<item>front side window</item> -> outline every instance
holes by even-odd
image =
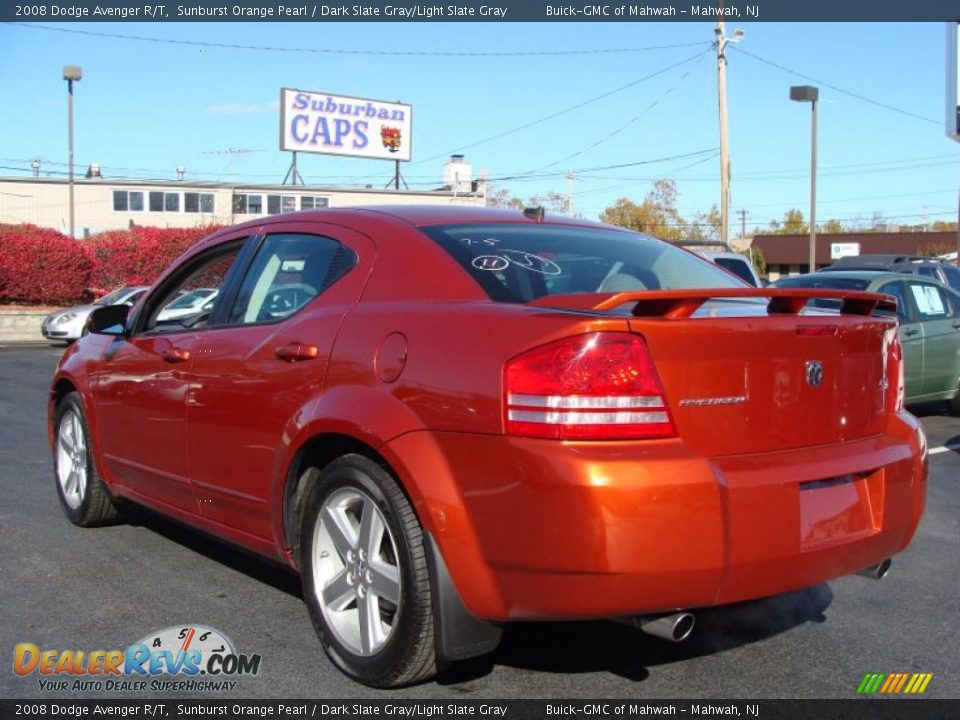
[[[560,294],[703,288],[742,288],[747,286],[735,277],[703,258],[647,236],[625,231],[587,228],[508,224],[478,225],[422,227],[423,232],[439,244],[495,301],[523,303],[548,295]]]
[[[909,307],[908,300],[902,284],[898,281],[888,283],[880,287],[877,292],[894,296],[897,300],[897,316],[901,322],[906,322],[909,315],[908,311]]]
[[[238,240],[206,252],[190,261],[148,300],[145,310],[147,317],[142,331],[171,332],[182,331],[187,328],[204,327],[209,317],[212,307],[209,302],[216,299],[225,283],[228,272],[235,261],[244,241]]]
[[[301,234],[275,234],[265,239],[242,283],[229,317],[230,324],[249,324],[277,322],[293,314],[347,273],[356,263],[356,255],[349,248],[330,238]]]

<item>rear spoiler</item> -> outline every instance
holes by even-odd
[[[764,288],[716,288],[706,289],[639,291],[615,293],[579,293],[543,296],[527,304],[536,307],[582,310],[608,310],[632,303],[632,315],[639,317],[660,317],[668,319],[688,318],[710,299],[768,298],[767,311],[771,314],[799,314],[811,299],[831,299],[841,301],[841,314],[868,316],[878,310],[896,313],[897,301],[895,296],[859,291],[816,289]]]

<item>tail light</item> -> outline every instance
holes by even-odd
[[[905,394],[905,383],[902,346],[896,330],[891,332],[892,338],[888,345],[886,364],[887,401],[886,405],[894,412],[899,412],[903,410]]]
[[[600,332],[562,339],[531,350],[509,361],[504,370],[505,402],[505,427],[507,434],[558,439],[625,439],[674,437],[676,431],[666,403],[662,386],[646,344],[640,337],[629,333]]]

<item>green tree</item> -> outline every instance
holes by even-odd
[[[839,220],[831,219],[826,222],[818,225],[818,232],[829,233],[843,233],[847,231]]]
[[[671,180],[661,179],[654,181],[653,186],[642,203],[638,204],[626,198],[619,198],[614,205],[605,209],[600,216],[600,221],[652,235],[664,240],[675,242],[683,240],[687,230],[687,225],[676,209],[678,194],[675,183]]]

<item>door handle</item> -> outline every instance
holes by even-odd
[[[319,348],[315,345],[296,343],[290,343],[276,348],[275,353],[278,359],[288,362],[295,362],[309,360],[313,359],[319,356]]]
[[[908,328],[903,331],[904,335],[908,336],[912,336],[916,335],[919,332],[917,328]]]
[[[172,363],[176,363],[188,361],[190,358],[190,351],[178,348],[174,348],[163,351],[161,355],[165,361]]]

